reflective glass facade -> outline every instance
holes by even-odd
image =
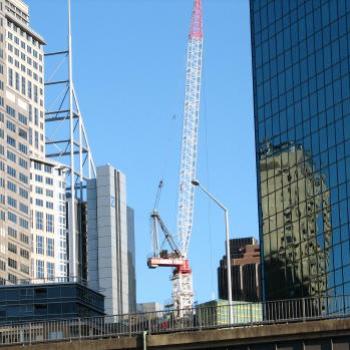
[[[350,76],[349,72],[350,36],[350,0],[250,0],[251,18],[254,98],[259,205],[259,216],[263,279],[263,294],[265,299],[291,298],[318,295],[337,295],[350,294],[349,216],[350,212]]]
[[[51,283],[47,284],[9,285],[0,286],[0,323],[18,322],[22,322],[34,320],[46,320],[65,319],[81,317],[92,317],[104,315],[104,296],[79,283]]]

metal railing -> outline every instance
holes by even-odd
[[[58,277],[46,278],[24,279],[18,279],[15,281],[6,280],[2,281],[3,283],[4,284],[0,284],[0,289],[1,287],[14,286],[16,285],[21,286],[26,285],[55,284],[59,284],[78,283],[85,286],[89,286],[86,280],[79,277],[72,276],[68,276],[66,277]]]
[[[182,312],[178,310],[156,311],[156,312],[121,315],[63,320],[40,321],[12,324],[0,324],[0,345],[20,344],[22,345],[40,342],[63,341],[106,338],[126,336],[134,336],[146,332],[153,334],[191,330],[197,330],[215,328],[226,328],[292,322],[299,322],[324,319],[350,317],[350,296],[340,296],[338,297],[331,297],[296,299],[253,303],[236,302],[230,305],[226,304],[212,305],[204,304]],[[229,307],[233,308],[234,322],[229,324]],[[180,318],[178,315],[186,315]]]

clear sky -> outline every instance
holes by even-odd
[[[193,0],[72,0],[74,80],[96,165],[110,163],[125,173],[127,177],[128,204],[135,209],[136,240],[137,302],[156,301],[160,302],[169,301],[171,294],[170,269],[148,270],[146,260],[151,251],[149,215],[154,203],[158,182],[163,176],[165,184],[161,199],[159,210],[171,231],[176,233],[176,217],[179,159],[183,107],[187,37]],[[205,42],[198,170],[198,179],[230,209],[231,237],[258,236],[252,93],[249,10],[248,0],[203,0]],[[224,214],[201,193],[196,194],[194,227],[189,254],[193,271],[196,300],[202,302],[217,296],[217,267],[224,250]],[[25,0],[30,6],[32,27],[47,40],[47,51],[67,49],[67,21],[65,0]]]

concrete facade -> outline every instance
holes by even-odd
[[[0,283],[17,283],[19,279],[30,279],[33,275],[31,264],[32,233],[31,212],[33,208],[33,196],[30,185],[30,172],[31,162],[33,158],[44,160],[45,156],[44,93],[44,67],[43,50],[44,40],[29,27],[29,7],[21,0],[0,0],[0,7],[0,238]]]
[[[41,344],[31,344],[30,348],[34,350],[46,350],[50,343],[50,349],[65,350],[83,350],[142,349],[208,349],[243,350],[324,350],[348,350],[350,345],[350,319],[336,319],[334,320],[326,320],[273,325],[257,326],[237,328],[179,332],[172,333],[140,336],[89,340],[82,339],[74,341],[45,343]],[[23,349],[22,345],[16,346],[2,347],[2,349]]]

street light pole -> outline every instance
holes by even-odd
[[[224,211],[225,217],[225,222],[226,244],[226,253],[227,275],[227,292],[229,307],[229,316],[230,324],[233,324],[232,293],[231,269],[231,263],[230,242],[229,219],[229,213],[227,208],[215,197],[207,190],[201,185],[199,181],[195,180],[192,180],[192,185],[198,187],[211,199]]]

